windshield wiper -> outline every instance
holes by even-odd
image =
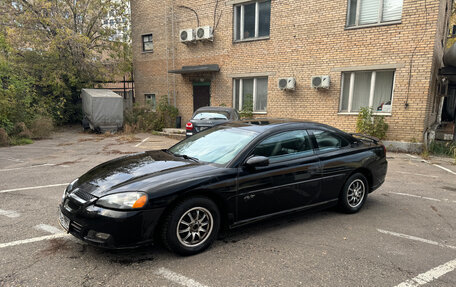
[[[200,160],[194,157],[189,156],[184,154],[183,155],[179,154],[174,154],[174,156],[181,157],[188,160],[192,160],[196,162],[200,162],[198,161]]]

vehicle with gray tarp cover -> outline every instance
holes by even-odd
[[[123,98],[119,95],[108,89],[82,89],[81,93],[83,116],[83,126],[88,124],[89,127],[93,130],[102,132],[109,131],[116,131],[122,128],[123,124]]]

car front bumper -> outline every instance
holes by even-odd
[[[78,206],[73,202],[71,198],[65,198],[59,206],[59,210],[69,221],[67,232],[80,239],[92,245],[111,249],[132,248],[153,242],[153,237],[156,226],[164,208],[147,210],[129,211],[120,211],[112,210],[96,206],[92,203]]]

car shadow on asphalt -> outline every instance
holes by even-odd
[[[224,245],[230,244],[234,244],[240,241],[246,240],[251,237],[260,236],[263,234],[274,232],[279,234],[286,229],[292,229],[298,226],[304,228],[309,225],[324,224],[327,226],[328,222],[334,221],[338,223],[337,219],[340,217],[351,217],[355,218],[359,216],[366,217],[377,216],[388,206],[379,195],[370,197],[361,211],[354,214],[345,214],[341,212],[335,207],[318,211],[314,211],[298,212],[264,220],[253,223],[233,229],[222,229],[218,238],[207,252],[211,252],[211,249],[223,248]],[[168,259],[177,259],[182,257],[171,253],[164,248],[161,244],[148,245],[130,249],[112,250],[91,246],[81,242],[78,244],[83,244],[79,251],[85,253],[94,259],[104,263],[117,264],[125,266],[153,261],[160,261]]]

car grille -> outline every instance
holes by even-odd
[[[70,224],[71,231],[78,234],[78,235],[83,236],[82,233],[84,226],[74,221],[73,220]]]
[[[74,195],[75,195],[80,198],[86,201],[89,201],[95,198],[96,198],[96,197],[89,193],[81,190],[79,188],[78,191],[77,189],[75,193],[74,191]]]

